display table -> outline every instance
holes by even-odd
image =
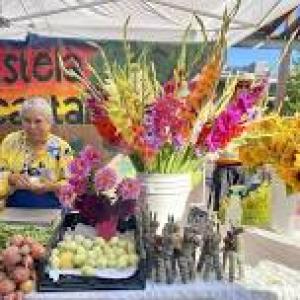
[[[252,266],[256,265],[262,260],[267,260],[275,262],[275,263],[284,265],[290,268],[295,269],[300,271],[300,236],[292,236],[284,235],[261,229],[257,228],[248,228],[244,234],[245,246],[246,262]]]
[[[187,284],[176,284],[170,285],[147,282],[147,288],[143,290],[107,291],[97,291],[66,293],[34,293],[27,296],[25,300],[60,299],[79,299],[120,300],[124,299],[135,300],[149,300],[153,299],[158,300],[181,300],[185,299],[196,300],[299,300],[300,290],[300,272],[294,268],[299,269],[300,260],[300,245],[297,240],[292,240],[287,237],[284,238],[277,234],[256,228],[248,229],[244,234],[246,246],[246,261],[250,264],[246,266],[245,272],[246,276],[242,281],[232,284],[224,282],[204,282],[200,280]]]
[[[148,283],[146,290],[142,291],[95,291],[87,292],[65,293],[38,293],[32,294],[26,297],[26,300],[49,299],[70,299],[87,299],[110,300],[108,299],[119,300],[127,299],[134,300],[149,300],[154,299],[171,300],[253,300],[273,300],[277,299],[284,300],[296,300],[296,298],[283,298],[284,292],[279,289],[273,289],[273,291],[247,289],[237,284],[228,284],[217,282],[204,283],[203,281],[199,281],[183,285],[184,284],[179,284],[167,285]]]

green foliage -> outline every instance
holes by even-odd
[[[264,181],[258,188],[254,190],[249,192],[249,193],[246,197],[242,198],[242,224],[245,225],[256,226],[260,226],[264,227],[268,225],[270,221],[271,213],[271,196],[270,183]],[[226,215],[230,202],[230,196],[223,198],[222,200],[218,215],[221,222],[223,225],[225,222]]]
[[[131,161],[135,168],[137,172],[153,173],[166,174],[179,174],[188,173],[191,175],[192,185],[194,186],[198,184],[202,179],[202,174],[200,170],[203,161],[203,157],[197,157],[192,146],[191,145],[185,146],[180,152],[176,149],[170,144],[166,143],[162,148],[159,153],[155,155],[153,162],[148,166],[144,164],[139,154],[133,153],[130,156]]]
[[[244,198],[242,202],[243,211],[242,222],[244,225],[265,226],[269,225],[271,214],[271,196],[270,183],[264,182],[255,190],[250,192],[247,197]]]
[[[181,49],[181,45],[177,43],[161,43],[139,42],[130,42],[129,45],[136,57],[132,57],[134,62],[141,54],[141,53],[147,51],[147,54],[151,53],[151,57],[147,55],[154,63],[156,69],[158,82],[164,82],[171,77],[175,65],[176,65]],[[118,65],[124,65],[125,61],[124,48],[123,42],[117,41],[108,41],[106,42],[101,42],[100,45],[103,49],[107,57],[108,61],[114,62]],[[199,54],[199,43],[188,43],[186,46],[186,64],[191,67],[190,72],[191,74],[195,74],[199,67],[198,61],[194,62],[196,58],[202,58]],[[104,72],[103,60],[96,57],[92,64],[101,74],[101,70]],[[91,80],[95,79],[95,77]]]
[[[288,100],[284,102],[283,110],[283,114],[285,115],[289,115],[289,116],[293,115],[297,112],[300,112],[300,58],[298,58],[296,62],[294,64],[294,69],[291,74],[288,80],[286,85],[287,91]]]
[[[203,161],[203,157],[197,157],[192,146],[190,145],[186,146],[180,151],[176,150],[170,143],[166,143],[162,148],[155,156],[153,161],[149,166],[145,166],[139,154],[134,153],[130,155],[130,159],[138,172],[158,173],[163,174],[169,174],[188,173],[197,172]]]

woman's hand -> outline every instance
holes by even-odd
[[[15,173],[13,173],[8,176],[8,180],[9,184],[13,186],[16,189],[21,189],[30,190],[32,186],[29,176],[25,174]]]

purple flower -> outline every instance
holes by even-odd
[[[81,195],[85,193],[87,189],[87,179],[78,175],[74,175],[73,177],[72,175],[70,179],[69,177],[69,183],[73,188],[75,192],[77,195]]]
[[[87,160],[85,160],[80,157],[71,161],[71,162],[69,165],[69,169],[72,175],[82,176],[87,177],[91,169],[90,165],[88,164]]]
[[[66,184],[61,187],[60,188],[58,192],[58,197],[60,201],[63,205],[63,206],[70,207],[71,207],[76,197],[76,194],[73,186],[69,184]]]
[[[100,163],[102,159],[102,155],[100,151],[99,151],[91,145],[87,145],[81,152],[80,154],[80,158],[90,167],[94,166]]]
[[[141,191],[141,185],[139,180],[130,178],[124,178],[119,184],[116,192],[119,198],[120,198],[123,200],[136,200],[139,198]]]
[[[94,180],[95,188],[98,191],[106,191],[111,189],[115,186],[117,179],[117,175],[115,171],[111,168],[106,167],[101,169],[100,169],[96,172]]]
[[[181,134],[174,134],[172,138],[172,143],[176,150],[180,150],[183,146],[185,141],[184,140],[184,139]]]

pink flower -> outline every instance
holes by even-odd
[[[139,198],[141,191],[141,185],[139,181],[140,180],[129,178],[124,178],[119,184],[116,192],[119,198],[120,198],[123,200],[136,200]]]
[[[87,145],[81,152],[80,154],[80,158],[87,163],[88,166],[92,167],[92,166],[100,164],[101,160],[102,160],[102,156],[101,152],[91,145]]]
[[[69,180],[69,183],[73,188],[76,194],[80,196],[81,195],[82,195],[86,192],[87,188],[87,182],[86,178],[82,177],[79,175],[74,175],[76,176],[72,176]]]
[[[84,176],[87,177],[91,169],[90,165],[87,162],[87,161],[81,158],[75,158],[77,159],[72,160],[70,164],[69,165],[69,169],[72,175]]]
[[[218,149],[223,148],[235,137],[241,134],[243,130],[242,124],[249,119],[250,112],[253,107],[261,98],[264,94],[267,84],[266,80],[262,80],[261,83],[247,91],[241,92],[237,95],[233,102],[229,104],[225,110],[221,113],[215,121],[213,126],[211,130],[208,134],[206,138],[205,143],[210,151],[214,151]]]
[[[76,197],[76,194],[73,186],[69,184],[65,184],[59,189],[58,193],[58,197],[60,201],[64,206],[68,207],[72,207],[72,205]]]
[[[101,169],[100,169],[96,172],[94,180],[95,188],[98,191],[105,191],[111,189],[115,186],[117,179],[117,175],[115,171],[111,168],[106,167]]]

